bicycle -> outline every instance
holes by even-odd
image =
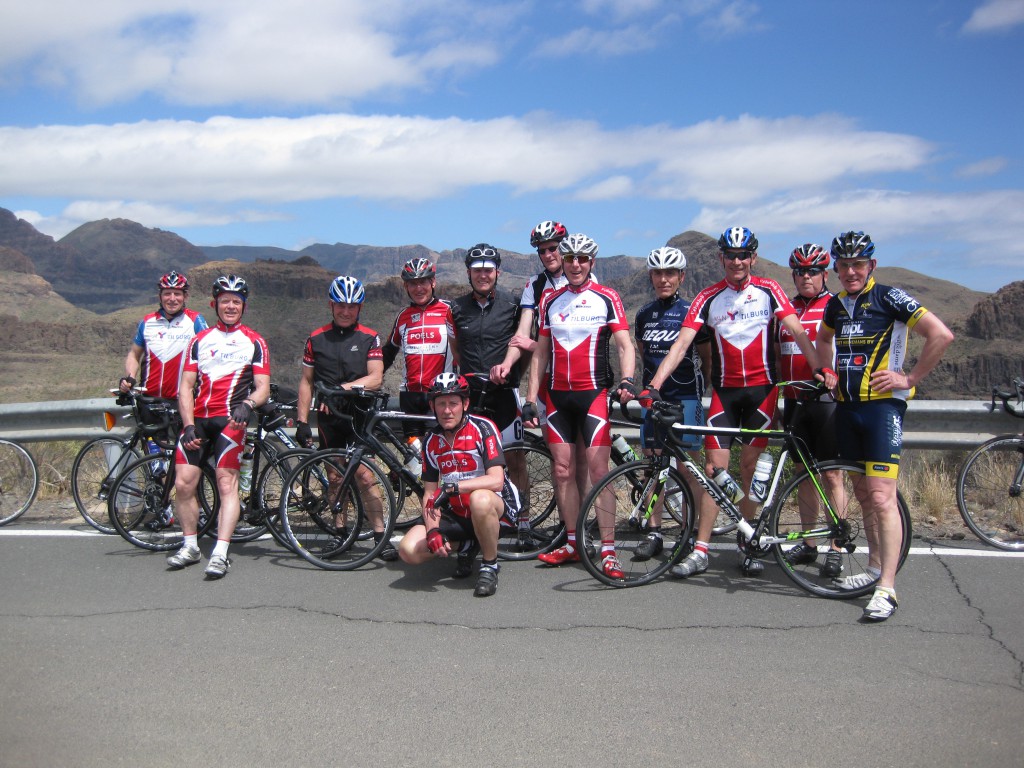
[[[111,389],[117,397],[116,404],[132,408],[123,418],[135,420],[136,427],[125,437],[103,436],[85,442],[73,461],[70,477],[71,491],[78,511],[88,525],[104,534],[116,534],[117,530],[110,522],[108,511],[109,494],[114,481],[132,462],[142,457],[144,445],[146,452],[156,454],[173,448],[180,427],[175,402],[141,395],[142,390],[137,389],[126,393]],[[112,430],[119,416],[112,412],[104,412],[104,423],[107,430]],[[143,419],[143,410],[148,417]]]
[[[39,474],[37,465],[32,455],[19,443],[0,437],[0,525],[5,525],[21,517],[29,508],[37,495],[39,487]]]
[[[806,446],[786,428],[761,430],[692,426],[676,423],[679,408],[663,402],[655,402],[655,423],[666,445],[663,454],[617,467],[591,489],[581,509],[576,530],[582,562],[588,571],[601,582],[614,587],[633,587],[655,580],[688,555],[695,508],[693,496],[681,473],[687,471],[707,493],[711,501],[737,524],[739,540],[750,558],[763,558],[772,552],[784,573],[802,589],[821,597],[847,599],[871,592],[876,580],[864,572],[870,553],[866,537],[874,520],[865,520],[853,490],[853,482],[866,472],[861,464],[839,460],[818,462],[809,453]],[[681,445],[680,437],[694,434],[781,440],[784,446],[770,474],[759,515],[751,522],[744,520],[736,502],[692,461]],[[661,554],[646,560],[637,560],[631,553],[642,539],[644,528],[658,507],[651,499],[662,498],[668,503],[678,495],[679,509],[691,510],[687,522],[665,529],[675,518],[662,516],[667,545]],[[614,543],[625,576],[621,580],[610,577],[603,572],[600,551],[602,540]],[[900,523],[903,535],[899,563],[902,568],[911,540],[911,518],[902,494],[897,494]],[[811,542],[817,551],[811,561],[786,558],[790,549],[799,542]],[[785,382],[776,386],[794,386],[813,396],[825,392],[817,382]],[[822,568],[821,554],[837,559],[842,578],[831,576]],[[827,472],[844,489],[832,497]]]
[[[964,522],[979,539],[989,545],[1002,550],[1019,551],[1024,550],[1024,499],[1021,494],[1024,481],[1024,433],[997,436],[987,441],[973,451],[963,463],[957,478],[957,504]],[[1024,379],[1018,378],[1012,382],[1016,392],[1005,392],[993,387],[989,410],[994,413],[997,398],[1001,400],[1003,409],[1014,417],[1024,418]],[[1011,406],[1010,400],[1015,397],[1017,402]]]

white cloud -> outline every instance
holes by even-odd
[[[989,0],[974,10],[967,22],[964,24],[963,31],[969,33],[984,33],[1006,30],[1024,23],[1024,0]]]
[[[1006,169],[1009,164],[1008,158],[1000,157],[987,158],[964,166],[956,170],[955,175],[961,178],[981,177],[994,175]]]
[[[635,190],[633,181],[629,176],[617,175],[584,187],[574,196],[579,200],[591,202],[606,200],[619,199],[633,194]]]

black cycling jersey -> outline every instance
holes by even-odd
[[[367,376],[367,361],[373,359],[382,359],[381,342],[378,334],[373,330],[358,323],[343,330],[331,323],[312,332],[306,342],[302,364],[313,368],[314,380],[329,386],[338,386]]]
[[[471,292],[451,302],[457,334],[460,371],[485,374],[504,360],[510,340],[518,327],[520,308],[518,300],[508,291],[497,286],[486,306],[481,307],[475,294]],[[509,386],[518,387],[520,379],[520,367],[517,361],[510,372],[508,379]]]

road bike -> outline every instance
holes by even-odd
[[[1024,481],[1024,433],[998,436],[987,441],[973,451],[963,463],[957,478],[957,504],[964,522],[977,537],[987,544],[999,549],[1013,551],[1024,551],[1024,499],[1021,494]],[[989,410],[995,411],[997,398],[1002,401],[1003,410],[1017,418],[1024,418],[1024,379],[1018,378],[1013,381],[1015,392],[1005,392],[994,387]]]
[[[36,497],[39,487],[39,474],[37,465],[33,457],[25,448],[15,441],[0,438],[0,525],[5,525],[17,519],[27,511]]]
[[[815,461],[804,443],[787,428],[760,430],[680,425],[680,407],[664,402],[654,402],[655,424],[666,446],[663,454],[617,467],[593,487],[582,506],[576,527],[582,564],[597,580],[614,587],[629,587],[649,583],[665,573],[691,551],[690,535],[697,518],[693,495],[682,473],[686,472],[704,489],[711,501],[737,524],[739,540],[749,558],[762,558],[772,553],[785,574],[804,590],[825,598],[854,598],[872,590],[877,580],[866,573],[870,552],[869,541],[877,540],[874,516],[865,517],[853,489],[865,473],[863,465],[844,461]],[[767,491],[757,518],[749,522],[743,519],[733,492],[722,489],[697,466],[682,447],[681,438],[693,434],[748,438],[766,437],[784,444],[765,485]],[[643,560],[634,554],[654,514],[661,514],[665,549],[659,554]],[[911,538],[911,518],[904,500],[898,493],[899,522],[902,534],[900,567],[906,558]],[[624,576],[619,580],[606,575],[602,566],[601,543],[616,549]],[[785,382],[777,386],[796,386],[809,398],[824,391],[816,382]],[[789,557],[790,550],[802,541],[816,548],[811,557]],[[690,512],[683,523],[660,510],[669,504]]]

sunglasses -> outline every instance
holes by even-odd
[[[871,260],[869,259],[859,259],[853,260],[841,259],[836,261],[836,271],[844,270],[849,271],[860,271],[866,269],[870,266]]]
[[[567,262],[574,261],[580,264],[586,264],[592,261],[592,256],[585,254],[570,254],[563,256],[563,262]]]
[[[468,252],[468,256],[472,259],[496,259],[498,255],[497,251],[492,248],[473,248]]]
[[[550,253],[554,253],[558,251],[558,245],[547,247],[539,247],[537,250],[539,255],[542,255]]]
[[[815,276],[824,273],[826,270],[822,267],[802,267],[793,269],[794,276]]]
[[[748,251],[744,251],[742,252],[724,252],[723,256],[726,260],[735,261],[745,261],[751,259],[752,253]]]

